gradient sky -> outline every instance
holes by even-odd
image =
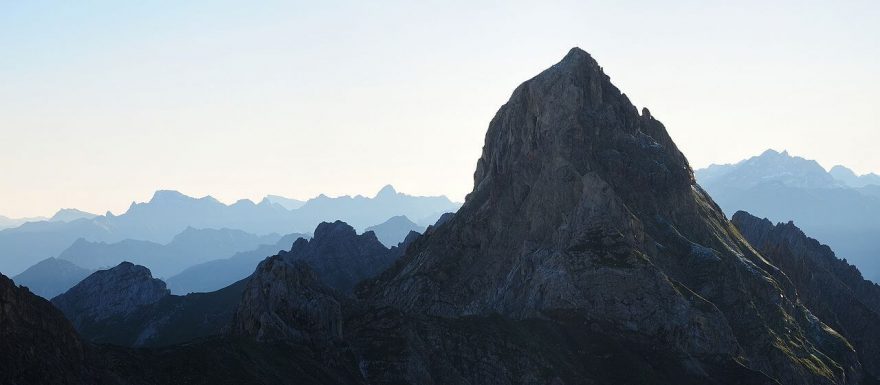
[[[123,212],[131,202],[148,200],[155,189],[175,189],[194,196],[211,195],[225,202],[276,194],[305,199],[320,193],[373,195],[383,184],[392,183],[401,191],[423,195],[445,194],[460,201],[472,187],[472,175],[490,119],[518,84],[561,59],[572,45],[586,49],[639,108],[646,106],[663,122],[694,167],[731,162],[774,148],[817,160],[826,167],[841,163],[861,172],[880,172],[880,112],[880,6],[877,1],[636,1],[512,2],[440,1],[432,2],[146,1],[0,1],[0,214],[11,216],[50,215],[61,206],[97,212]]]

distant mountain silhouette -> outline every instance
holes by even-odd
[[[48,219],[44,217],[20,218],[12,218],[0,215],[0,230],[17,227],[27,222],[44,221]]]
[[[82,267],[94,269],[112,267],[125,260],[147,267],[159,277],[167,277],[180,272],[185,268],[214,259],[227,258],[238,252],[252,250],[262,245],[276,243],[281,236],[274,234],[259,236],[239,230],[223,229],[201,229],[187,228],[165,245],[149,241],[127,240],[115,243],[93,242],[80,239],[61,253],[58,258],[70,261]]]
[[[880,175],[873,173],[862,175],[858,175],[850,169],[841,165],[835,165],[829,172],[833,177],[851,187],[857,187],[855,188],[870,186],[880,186]]]
[[[80,219],[93,219],[99,215],[94,214],[71,208],[61,209],[48,220],[53,221],[69,222],[74,221]]]
[[[418,225],[405,216],[395,216],[380,224],[372,226],[366,228],[365,231],[373,231],[381,243],[387,247],[393,247],[404,241],[408,234],[413,231],[420,233],[425,232],[425,226]]]
[[[307,202],[301,200],[293,199],[275,195],[267,195],[264,199],[264,201],[280,205],[288,210],[292,210],[297,209],[303,206]]]
[[[273,245],[263,245],[253,250],[240,252],[228,258],[214,260],[194,265],[171,277],[166,280],[168,287],[173,294],[202,293],[218,290],[245,278],[252,273],[260,261],[269,256],[277,254],[282,250],[289,250],[294,242],[299,238],[311,238],[305,234],[294,233],[286,235]]]
[[[83,268],[69,261],[55,258],[48,258],[29,268],[20,274],[12,278],[16,284],[28,287],[33,293],[47,299],[50,299],[66,291],[78,283],[93,272],[94,270]]]
[[[787,153],[769,150],[760,155],[731,165],[714,165],[695,172],[698,182],[714,199],[728,215],[741,210],[779,222],[793,221],[806,232],[820,241],[829,245],[839,254],[847,257],[849,262],[855,264],[869,280],[880,281],[880,207],[880,188],[870,185],[859,188],[850,187],[845,181],[836,178],[814,161],[792,156]],[[836,174],[841,175],[839,167]]]
[[[193,198],[175,191],[165,190],[157,191],[149,202],[132,204],[125,213],[117,216],[110,213],[90,219],[84,218],[67,222],[39,221],[0,231],[0,272],[15,274],[41,260],[58,255],[80,238],[93,242],[119,242],[127,239],[162,243],[166,243],[188,227],[211,229],[229,228],[259,235],[271,234],[306,233],[323,221],[343,220],[360,230],[396,215],[405,215],[419,223],[433,223],[442,213],[457,210],[460,205],[444,197],[418,197],[400,193],[387,185],[374,198],[342,196],[333,198],[321,195],[304,203],[300,208],[289,210],[269,197],[256,204],[249,200],[241,200],[228,206],[211,197]]]
[[[322,195],[308,201],[300,208],[295,210],[303,224],[308,226],[300,232],[310,231],[319,223],[324,221],[339,220],[343,221],[362,232],[366,227],[380,223],[393,216],[402,215],[406,216],[417,223],[425,225],[433,223],[445,212],[456,211],[461,204],[452,202],[444,196],[428,197],[413,196],[397,192],[391,185],[386,185],[372,198],[364,197],[359,195],[354,197],[346,196],[332,198]]]

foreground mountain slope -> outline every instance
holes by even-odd
[[[842,334],[854,345],[865,368],[873,383],[880,383],[880,328],[880,286],[864,279],[855,267],[837,258],[830,248],[807,236],[791,222],[774,225],[767,219],[761,219],[741,211],[734,214],[732,221],[749,242],[773,263],[785,272],[797,288],[799,296],[815,315]]]
[[[821,384],[858,382],[862,370],[854,352],[845,339],[820,322],[800,303],[788,278],[752,249],[734,229],[708,195],[697,186],[690,167],[662,126],[646,109],[640,114],[587,53],[574,48],[561,62],[518,87],[490,124],[483,152],[476,169],[474,190],[453,218],[410,246],[404,259],[361,293],[378,305],[392,306],[407,314],[454,318],[498,314],[509,320],[545,319],[596,326],[609,339],[637,348],[652,346],[696,379],[727,382],[730,378],[714,377],[710,368],[739,366],[765,374],[782,383]]]
[[[47,301],[31,293],[25,288],[18,287],[7,277],[0,275],[0,384],[75,384],[98,383],[100,374],[93,362],[87,346],[81,342],[73,328],[60,312]]]

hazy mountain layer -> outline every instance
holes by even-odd
[[[89,242],[81,238],[60,254],[58,258],[70,261],[80,266],[95,269],[114,266],[124,261],[146,266],[159,277],[167,277],[179,273],[188,267],[211,260],[229,257],[235,253],[254,249],[262,245],[276,243],[281,237],[276,234],[258,236],[238,230],[222,229],[218,230],[188,228],[164,245],[148,241],[126,240],[117,243]]]
[[[287,234],[273,245],[262,245],[253,250],[238,253],[228,258],[213,260],[191,266],[166,280],[168,287],[173,294],[184,294],[196,292],[211,292],[228,286],[252,274],[259,262],[269,256],[276,255],[282,250],[289,250],[293,243],[300,238],[311,238],[307,234]]]
[[[858,175],[850,169],[841,165],[836,165],[829,170],[829,173],[836,179],[851,187],[856,187],[876,186],[880,187],[880,175],[873,173],[862,175]]]
[[[94,270],[80,267],[69,261],[55,258],[48,258],[29,268],[13,278],[16,284],[28,287],[33,293],[47,299],[50,299],[66,291],[74,286],[93,272]]]
[[[849,261],[859,267],[868,279],[880,280],[880,195],[880,185],[854,188],[835,178],[814,161],[770,150],[759,156],[745,160],[733,165],[713,166],[696,172],[698,181],[728,215],[743,210],[776,221],[794,221],[807,233],[830,246],[838,253],[847,257]]]
[[[405,216],[395,216],[380,224],[368,227],[364,230],[374,232],[381,243],[388,247],[396,246],[403,241],[408,236],[410,232],[416,232],[421,233],[425,231],[425,226],[418,225]]]
[[[333,198],[322,195],[307,201],[299,208],[290,210],[268,198],[257,204],[244,199],[228,206],[211,197],[192,198],[175,191],[157,191],[149,202],[132,204],[126,212],[117,216],[112,214],[67,222],[36,222],[0,231],[0,273],[17,274],[39,261],[51,257],[56,257],[80,238],[93,242],[116,243],[127,239],[165,244],[188,227],[207,229],[235,229],[258,235],[298,233],[306,233],[323,221],[343,220],[360,230],[397,215],[405,215],[419,223],[432,223],[444,212],[456,211],[459,205],[444,197],[418,197],[399,193],[387,185],[374,198],[345,196]],[[292,203],[284,200],[288,206]]]

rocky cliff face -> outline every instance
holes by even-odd
[[[78,330],[82,330],[97,322],[113,317],[126,317],[143,306],[157,302],[170,294],[163,281],[153,278],[148,268],[124,262],[111,269],[98,271],[94,273],[66,292],[52,299],[52,303],[63,312]]]
[[[880,322],[880,286],[864,279],[855,267],[837,258],[830,248],[807,236],[791,222],[773,225],[769,220],[755,217],[741,210],[733,216],[732,222],[756,249],[789,277],[797,289],[800,298],[816,316],[844,336],[853,344],[866,371],[873,381],[880,382],[880,330],[877,326]]]
[[[623,344],[647,344],[669,350],[663,354],[706,382],[726,380],[710,371],[713,362],[734,362],[781,382],[807,384],[852,383],[859,380],[861,366],[847,340],[822,323],[798,300],[795,288],[786,276],[751,248],[733,228],[709,196],[695,184],[692,170],[663,127],[645,108],[639,113],[586,52],[574,48],[562,61],[517,88],[490,124],[483,152],[476,169],[474,190],[453,218],[411,245],[405,257],[362,294],[376,305],[394,307],[409,315],[427,315],[451,319],[498,314],[509,320],[539,319],[596,326],[602,335]]]
[[[338,298],[340,294],[323,285],[309,266],[304,261],[290,261],[281,256],[273,256],[261,262],[248,284],[233,318],[231,326],[231,334],[250,337],[260,342],[273,342],[282,341],[314,345],[323,345],[342,338],[342,308]]]

